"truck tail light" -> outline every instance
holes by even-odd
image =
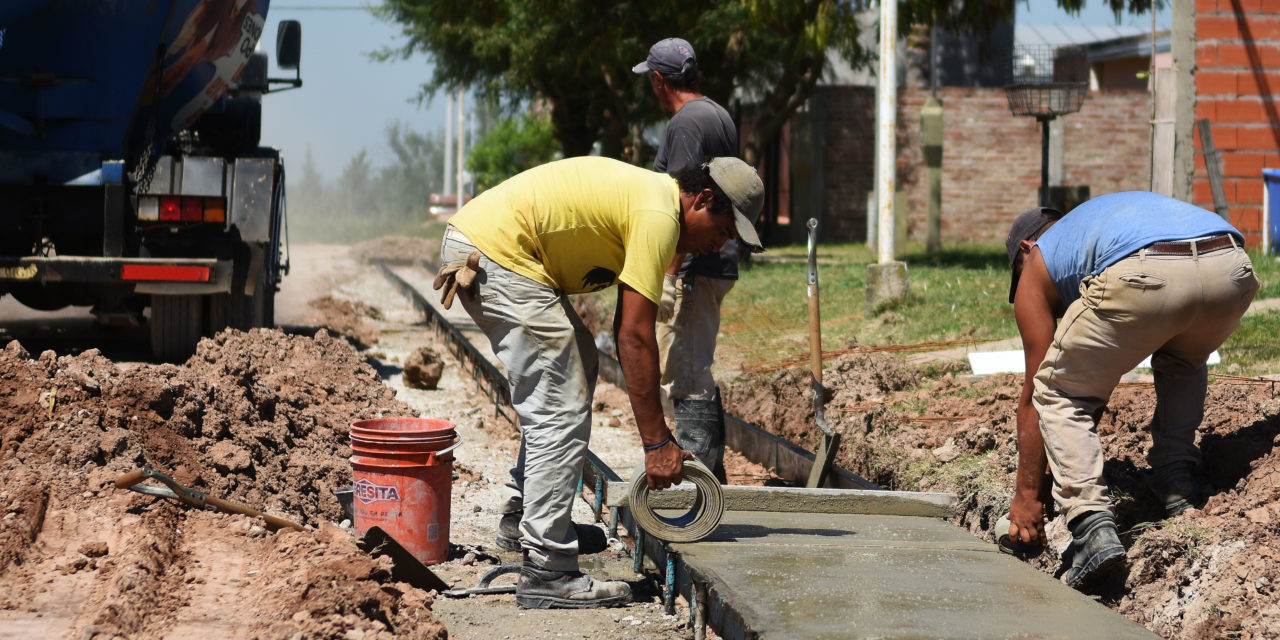
[[[225,199],[221,197],[165,196],[143,196],[138,199],[138,220],[143,221],[226,224],[226,206]]]
[[[203,218],[203,206],[200,198],[185,197],[181,199],[181,221],[186,222],[200,222]]]
[[[159,220],[174,222],[181,220],[181,198],[174,196],[168,196],[159,198]]]
[[[145,196],[139,198],[138,207],[138,219],[142,221],[147,221],[154,222],[159,220],[159,202],[158,198]]]
[[[225,223],[226,219],[226,209],[224,200],[221,198],[204,198],[204,210],[203,221],[210,223]]]

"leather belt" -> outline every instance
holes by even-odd
[[[1190,256],[1198,254],[1204,254],[1223,249],[1232,247],[1238,244],[1232,235],[1228,233],[1197,240],[1170,241],[1156,242],[1144,248],[1146,255],[1167,255]]]

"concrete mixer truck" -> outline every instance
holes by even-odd
[[[300,24],[282,20],[277,33],[276,65],[293,77],[269,78],[267,54],[256,52],[270,0],[4,0],[0,5],[0,296],[8,295],[32,309],[53,310],[72,305],[87,306],[101,323],[148,323],[153,356],[170,362],[190,356],[200,338],[227,327],[248,328],[272,325],[276,286],[288,267],[285,255],[285,170],[280,151],[260,145],[262,97],[271,92],[300,87]]]

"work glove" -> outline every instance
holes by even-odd
[[[480,251],[476,250],[469,255],[465,263],[451,264],[440,269],[433,283],[433,289],[441,291],[441,302],[446,310],[451,308],[455,296],[459,289],[474,294],[474,280],[479,268],[479,262],[482,255]]]
[[[667,322],[674,316],[676,303],[677,299],[679,295],[680,285],[676,274],[665,274],[657,314],[657,320],[660,322]]]

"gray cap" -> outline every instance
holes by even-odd
[[[1006,244],[1011,272],[1011,284],[1009,294],[1009,302],[1013,303],[1019,279],[1019,272],[1013,269],[1020,251],[1021,242],[1037,236],[1045,227],[1061,218],[1064,214],[1054,209],[1046,207],[1036,207],[1018,216],[1013,223],[1009,234],[1006,240]]]
[[[733,206],[736,220],[736,226],[739,238],[752,249],[757,251],[764,250],[754,226],[764,204],[764,186],[755,168],[735,157],[717,157],[708,162],[706,167],[711,178],[730,200]]]
[[[682,75],[697,68],[697,62],[695,53],[691,45],[685,40],[678,38],[670,38],[659,41],[651,47],[647,59],[633,67],[633,72],[640,74],[657,71],[666,76],[673,76]]]

